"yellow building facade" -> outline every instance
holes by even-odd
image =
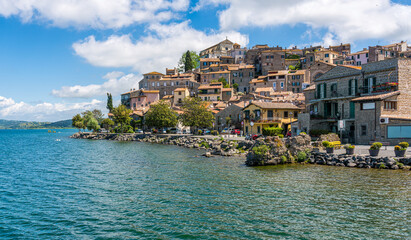
[[[263,128],[272,127],[280,127],[284,129],[291,130],[291,123],[298,120],[298,115],[301,111],[300,108],[291,103],[275,102],[253,102],[243,109],[243,130],[245,134],[261,134]]]

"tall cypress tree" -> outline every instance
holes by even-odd
[[[184,65],[185,63],[184,68],[185,72],[192,70],[194,68],[190,52],[188,49],[185,55],[185,61]]]
[[[111,93],[107,93],[107,105],[106,107],[109,111],[111,113],[113,109],[113,102]]]

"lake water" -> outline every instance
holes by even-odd
[[[0,239],[311,239],[411,239],[411,171],[398,171],[305,165],[272,166],[251,168],[244,165],[244,159],[216,157],[212,158],[197,157],[202,151],[171,146],[132,142],[77,140],[68,138],[75,130],[60,130],[56,133],[49,133],[45,130],[0,130]]]

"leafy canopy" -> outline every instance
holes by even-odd
[[[201,128],[205,128],[212,127],[212,123],[214,122],[214,117],[212,113],[206,108],[206,104],[199,98],[185,98],[182,106],[183,114],[179,115],[183,123],[183,125],[192,127]]]
[[[126,108],[126,106],[120,104],[118,107],[114,108],[112,112],[114,121],[115,123],[120,125],[120,131],[123,132],[124,132],[124,128],[125,126],[130,124],[131,119],[130,114],[131,114],[131,110]]]
[[[183,54],[179,61],[178,68],[179,72],[187,71],[198,68],[199,66],[200,57],[199,57],[195,51],[188,51],[184,53]],[[187,54],[188,53],[190,54]]]
[[[172,110],[167,102],[163,101],[159,101],[158,103],[154,104],[151,105],[149,110],[145,115],[145,124],[151,127],[159,128],[174,127],[176,126],[178,122],[177,113],[173,110]]]

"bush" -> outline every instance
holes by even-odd
[[[381,148],[382,147],[382,143],[378,142],[374,142],[371,146],[370,149],[372,150],[376,150]]]
[[[302,152],[298,152],[297,155],[297,161],[300,162],[304,162],[307,158],[307,154],[305,152],[301,151]]]
[[[202,135],[203,130],[202,132],[202,130],[198,130],[197,133],[198,135]]]
[[[279,158],[281,158],[281,163],[283,164],[287,162],[287,157],[283,155]]]
[[[200,147],[204,147],[203,146],[207,149],[211,147],[209,145],[206,141],[202,141],[199,145]]]
[[[133,133],[135,132],[131,129],[129,129],[128,128],[127,133]]]
[[[279,134],[278,137],[280,138],[284,138],[284,135],[283,134]]]
[[[276,136],[280,135],[283,131],[283,129],[282,128],[270,127],[268,128],[263,128],[262,133],[265,136]]]
[[[401,142],[397,145],[401,146],[401,148],[406,149],[409,147],[409,143],[407,142]]]
[[[397,164],[399,168],[403,168],[404,166],[404,164],[402,163],[397,163]]]
[[[385,169],[386,168],[385,163],[384,165],[383,163],[379,165],[380,170],[381,169]]]
[[[266,145],[261,145],[257,147],[254,147],[252,150],[257,157],[262,157],[264,156],[269,152],[270,148]]]
[[[328,141],[323,141],[322,144],[325,148],[332,148],[333,147],[331,143]]]
[[[309,131],[309,135],[313,137],[319,137],[321,135],[330,133],[330,131],[326,130],[318,129],[314,129]]]
[[[349,144],[347,144],[343,147],[346,149],[354,149],[355,147],[356,146]]]
[[[216,130],[212,130],[210,133],[215,136],[219,134],[220,133]]]

